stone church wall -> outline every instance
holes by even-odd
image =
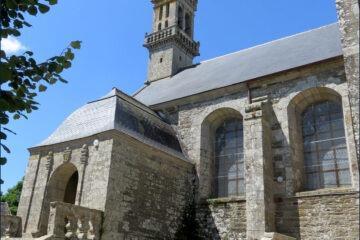
[[[338,239],[355,240],[359,239],[359,193],[348,191],[324,194],[323,192],[316,192],[316,191],[309,194],[301,194],[303,195],[289,198],[278,199],[277,204],[276,219],[277,231],[302,240],[327,240]]]
[[[169,110],[173,125],[177,127],[181,141],[188,157],[195,162],[198,178],[198,190],[197,201],[202,202],[212,198],[212,182],[213,174],[209,166],[212,153],[211,147],[207,143],[210,136],[203,132],[202,126],[207,117],[216,111],[218,112],[211,120],[221,118],[229,113],[227,109],[231,109],[245,116],[245,109],[249,104],[249,98],[252,102],[263,101],[270,101],[272,110],[265,116],[271,124],[272,136],[272,150],[274,171],[264,173],[271,174],[274,181],[272,185],[275,197],[292,197],[302,190],[302,177],[299,172],[301,167],[297,162],[296,147],[302,144],[300,139],[292,137],[295,131],[292,121],[295,117],[289,109],[295,96],[300,96],[304,93],[303,97],[311,101],[316,98],[317,90],[326,89],[337,93],[341,98],[343,108],[345,128],[348,148],[348,154],[352,175],[352,186],[350,190],[358,191],[359,173],[357,168],[358,164],[355,147],[354,127],[351,118],[351,109],[349,103],[349,96],[343,62],[341,58],[331,60],[263,78],[242,86],[234,86],[235,91],[229,89],[227,94],[221,93],[217,95],[216,91],[205,94],[203,98],[196,96],[185,99],[178,106],[176,112]],[[204,232],[217,233],[225,232],[219,220],[221,215],[222,223],[231,223],[236,210],[242,207],[232,207],[225,203],[212,207],[199,206],[197,213],[203,221],[213,221],[212,227],[203,229]],[[318,204],[331,207],[334,203],[325,197],[317,197]],[[335,229],[333,235],[339,235],[344,231],[348,231],[347,227],[341,225]],[[237,225],[233,234],[243,235],[241,223],[237,221]],[[315,235],[322,235],[322,229],[315,227],[309,230]],[[253,136],[245,135],[244,144]],[[341,201],[341,197],[334,195],[335,201]],[[319,212],[319,220],[322,215],[327,216]],[[305,207],[309,200],[303,202]],[[350,205],[344,205],[344,209]],[[281,177],[282,181],[277,180]]]
[[[113,148],[107,200],[105,212],[105,221],[103,225],[103,234],[102,239],[136,239],[140,240],[151,239],[176,239],[182,236],[186,231],[184,230],[193,228],[192,222],[193,208],[192,204],[193,200],[193,193],[192,189],[194,178],[193,164],[172,155],[150,147],[126,135],[119,134],[114,140],[114,148]]]
[[[220,200],[209,200],[205,202],[198,205],[197,218],[199,229],[198,233],[201,239],[231,239],[246,240],[246,201],[243,199],[238,199],[224,200],[218,199]]]

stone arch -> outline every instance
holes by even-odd
[[[58,201],[73,204],[75,204],[76,193],[77,189],[78,179],[79,174],[77,168],[71,163],[65,163],[57,168],[52,174],[49,181],[47,188],[47,197],[50,202]]]
[[[47,229],[49,219],[50,203],[53,202],[63,202],[71,204],[75,204],[77,193],[77,188],[79,180],[79,173],[75,165],[71,163],[64,163],[55,169],[52,173],[47,184],[46,188],[46,192],[43,205],[39,229],[45,233]]]
[[[343,104],[342,97],[338,92],[330,88],[324,87],[313,87],[305,90],[299,93],[291,99],[287,108],[288,121],[289,129],[289,134],[290,152],[292,161],[293,183],[294,191],[296,192],[303,191],[304,189],[305,176],[303,166],[304,168],[304,150],[303,141],[302,128],[301,124],[302,114],[310,105],[318,103],[325,101],[331,101],[339,103],[341,105]]]
[[[233,108],[224,107],[215,110],[206,116],[203,121],[201,125],[200,150],[200,160],[198,168],[199,182],[199,197],[202,199],[206,199],[214,196],[214,174],[215,170],[214,161],[215,163],[214,154],[214,148],[215,132],[218,127],[225,121],[229,119],[236,119],[243,120],[241,113]]]

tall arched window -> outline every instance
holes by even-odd
[[[351,181],[346,143],[342,110],[341,103],[333,101],[322,101],[306,108],[302,115],[302,128],[304,155],[305,189],[308,190],[347,186],[351,185]]]
[[[192,27],[191,18],[189,14],[187,13],[186,12],[185,19],[185,31],[190,37],[192,34]]]
[[[170,14],[170,3],[167,3],[166,6],[166,17],[168,18]]]
[[[178,25],[180,29],[183,29],[183,11],[182,7],[179,7],[178,10]]]
[[[158,30],[159,32],[162,28],[162,24],[160,22],[158,25]]]
[[[218,127],[215,133],[215,191],[216,197],[226,197],[243,195],[245,192],[244,167],[243,146],[243,125],[241,119],[231,119],[224,121],[222,125]]]
[[[160,5],[159,16],[159,20],[162,20],[163,14],[163,6],[164,8],[163,4],[161,7]]]

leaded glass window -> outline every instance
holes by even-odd
[[[302,126],[304,153],[304,167],[306,179],[305,184],[305,190],[311,190],[347,186],[351,185],[351,181],[348,158],[343,118],[341,103],[330,101],[324,101],[310,106],[302,113]]]
[[[224,197],[244,195],[245,193],[244,165],[243,144],[243,127],[242,120],[236,119],[230,119],[223,122],[223,124],[216,130],[215,137],[215,189],[216,197]]]

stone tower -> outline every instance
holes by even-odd
[[[194,18],[197,5],[197,0],[151,0],[154,5],[153,24],[152,31],[150,34],[146,34],[144,46],[149,50],[150,59],[148,69],[148,83],[174,75],[184,68],[192,65],[194,57],[199,55],[199,42],[195,42],[193,38],[194,34]]]

